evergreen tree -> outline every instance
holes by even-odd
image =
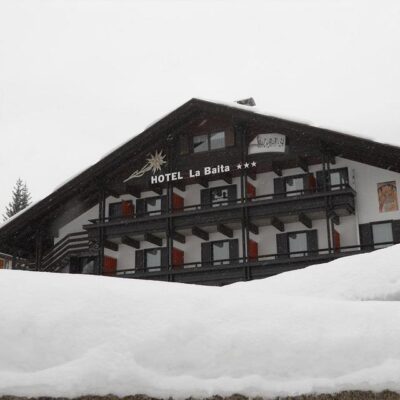
[[[19,177],[13,189],[12,195],[12,199],[9,204],[6,208],[6,212],[3,216],[4,221],[11,217],[28,206],[31,201],[31,196],[28,189],[26,184]]]

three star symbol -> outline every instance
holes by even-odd
[[[254,167],[258,164],[254,161],[250,163],[246,162],[244,164],[240,163],[237,165],[237,169],[241,169],[244,168],[246,169],[250,167]]]

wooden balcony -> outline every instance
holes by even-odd
[[[168,219],[172,219],[175,230],[190,228],[194,226],[203,226],[222,223],[242,222],[243,208],[247,208],[249,217],[255,221],[260,221],[261,225],[270,225],[272,218],[277,217],[285,223],[294,221],[300,213],[307,214],[309,218],[314,219],[324,218],[328,202],[330,210],[334,210],[338,217],[354,213],[355,201],[355,192],[349,185],[342,185],[326,192],[304,191],[290,192],[282,194],[270,194],[244,200],[224,201],[223,205],[198,204],[184,207],[180,210],[153,215],[151,213],[118,218],[106,218],[104,222],[97,220],[91,220],[89,224],[82,227],[88,231],[89,239],[95,239],[98,234],[98,227],[104,228],[105,236],[110,239],[130,235],[134,236],[143,234],[147,232],[165,232]]]
[[[279,274],[285,272],[304,268],[311,265],[325,263],[346,256],[372,251],[371,247],[363,247],[359,245],[340,247],[342,248],[334,250],[326,248],[311,252],[294,252],[286,254],[282,254],[262,255],[253,260],[246,260],[242,258],[216,261],[211,264],[206,264],[201,262],[185,264],[179,267],[173,267],[167,268],[157,267],[151,268],[146,271],[137,272],[133,269],[122,270],[117,272],[116,276],[124,278],[154,280],[206,285],[220,286],[240,281],[245,281],[264,278]],[[392,242],[378,244],[381,246],[389,246],[395,244]]]

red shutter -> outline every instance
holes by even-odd
[[[180,268],[183,266],[184,262],[184,253],[183,251],[176,248],[173,248],[172,251],[172,264],[174,269]]]
[[[256,197],[256,190],[255,186],[248,182],[247,183],[247,197],[251,199]]]
[[[335,253],[340,251],[341,243],[340,233],[333,229],[333,245]]]
[[[250,239],[249,238],[248,245],[248,255],[249,261],[257,261],[258,259],[258,243]]]
[[[316,190],[316,180],[313,174],[310,174],[309,177],[309,185],[308,189],[312,192],[315,192]]]
[[[172,198],[172,207],[173,211],[179,211],[183,210],[184,204],[184,198],[180,196],[175,193],[173,193]]]
[[[122,215],[125,216],[133,216],[134,214],[134,206],[132,202],[133,201],[122,201]]]
[[[113,275],[116,273],[117,263],[117,259],[108,256],[104,256],[103,273],[109,275]]]
[[[5,266],[5,260],[4,259],[0,259],[0,269],[3,269]]]

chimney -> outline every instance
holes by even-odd
[[[256,105],[255,100],[251,97],[249,98],[248,98],[236,101],[236,103],[243,105],[250,106],[254,106]]]

